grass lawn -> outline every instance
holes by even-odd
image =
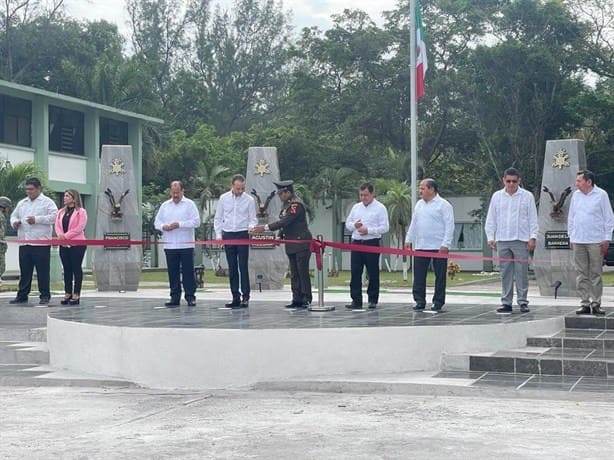
[[[460,272],[452,279],[448,278],[447,287],[461,289],[465,286],[487,283],[499,283],[499,273]],[[164,289],[168,287],[167,271],[159,270],[147,270],[142,272],[140,289],[155,288]],[[402,272],[393,272],[381,271],[381,289],[410,289],[411,272],[408,273],[408,279],[404,281]],[[349,290],[350,271],[342,271],[336,276],[328,278],[328,290]],[[217,277],[212,270],[205,270],[205,286],[215,285],[227,285],[228,281],[227,277]],[[14,279],[6,279],[0,288],[0,292],[16,291],[18,281]],[[603,273],[604,286],[614,287],[614,270]],[[90,273],[85,275],[83,285],[84,289],[94,289],[94,276]],[[55,293],[63,293],[63,283],[52,283],[51,290]],[[429,272],[427,280],[427,286],[434,286],[434,274]],[[33,291],[37,288],[34,280]],[[285,282],[289,286],[289,278]]]
[[[448,287],[453,287],[498,280],[498,273],[491,274],[468,272],[460,272],[452,279],[448,278]],[[168,288],[168,280],[166,271],[156,270],[147,270],[142,272],[140,289],[155,288]],[[404,281],[402,272],[390,272],[382,271],[380,277],[382,289],[390,288],[397,289],[410,288],[411,272],[408,273],[408,279]],[[342,271],[336,276],[328,278],[328,289],[349,289],[350,271]],[[216,276],[212,270],[205,270],[205,286],[214,284],[227,285],[229,278]],[[16,291],[18,280],[5,279],[0,291]],[[83,289],[94,289],[94,281],[92,273],[84,275]],[[63,292],[63,283],[53,283],[51,287],[53,292]],[[427,279],[427,285],[434,286],[434,275],[430,272]],[[35,280],[32,289],[36,289]],[[289,285],[289,278],[285,283]]]

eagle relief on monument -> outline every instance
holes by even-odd
[[[552,219],[557,220],[564,220],[565,216],[563,210],[565,202],[567,198],[572,192],[572,188],[570,187],[565,188],[561,193],[558,199],[548,187],[544,185],[542,190],[549,195],[552,206],[552,210],[549,215]]]

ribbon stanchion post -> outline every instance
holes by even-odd
[[[334,310],[335,306],[328,306],[324,305],[324,279],[323,254],[325,249],[325,245],[322,235],[317,235],[317,239],[311,241],[311,251],[316,254],[316,262],[318,281],[318,305],[311,304],[308,309],[311,311],[321,312]]]

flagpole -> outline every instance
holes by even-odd
[[[416,86],[416,44],[416,19],[415,12],[416,0],[410,0],[410,93],[410,181],[411,207],[412,219],[417,199],[417,141],[416,137],[417,129],[417,109]],[[412,257],[411,265],[412,271],[412,284],[413,282],[414,258]]]

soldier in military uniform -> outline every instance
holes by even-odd
[[[0,283],[2,283],[1,277],[4,273],[6,268],[6,261],[7,243],[4,241],[6,236],[6,219],[5,212],[8,211],[12,204],[11,200],[7,197],[3,196],[0,196]]]
[[[260,225],[253,228],[254,232],[279,230],[280,238],[288,240],[304,240],[306,243],[291,243],[285,245],[285,250],[289,260],[291,278],[292,302],[284,307],[289,308],[307,308],[312,301],[311,281],[309,271],[310,255],[310,243],[312,236],[308,228],[305,206],[298,198],[294,196],[293,181],[287,180],[274,183],[278,190],[278,195],[283,204],[278,221],[265,225]]]

